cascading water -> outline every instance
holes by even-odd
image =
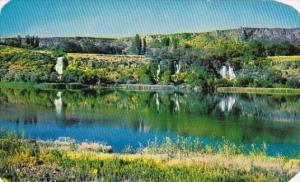
[[[59,76],[58,77],[58,78],[60,81],[63,73],[64,67],[64,57],[58,57],[56,62],[55,69],[56,71]]]
[[[222,78],[224,78],[232,80],[236,78],[236,76],[234,72],[233,67],[229,66],[222,66],[220,71],[218,72],[221,74]]]
[[[161,65],[159,63],[158,66],[156,73],[156,80],[159,81],[159,77],[161,70]]]
[[[227,73],[226,69],[227,70],[226,66],[222,66],[221,71],[220,69],[220,73],[222,77],[222,78],[226,78],[227,76],[226,72]]]
[[[180,73],[181,65],[177,63],[175,67],[176,68],[175,73],[178,74]]]
[[[228,75],[230,80],[237,78],[236,77],[235,72],[234,74],[233,68],[229,66],[228,71]]]

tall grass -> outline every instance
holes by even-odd
[[[21,137],[11,133],[0,132],[0,177],[14,181],[168,181],[256,181],[286,181],[292,177],[300,168],[300,160],[296,158],[292,159],[288,159],[280,157],[269,157],[265,155],[264,150],[259,150],[260,152],[245,154],[236,146],[226,142],[216,150],[211,147],[202,145],[199,139],[192,140],[185,138],[178,138],[175,142],[168,138],[158,144],[157,140],[150,142],[146,149],[141,149],[138,153],[130,154],[111,154],[87,151],[80,151],[73,149],[63,149],[49,148],[41,146],[33,140],[26,140]]]

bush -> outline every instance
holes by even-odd
[[[219,79],[214,83],[216,87],[232,87],[233,86],[233,82],[227,79],[221,78],[223,79]]]
[[[286,83],[287,85],[288,86],[292,88],[300,88],[300,83],[299,78],[295,77],[290,77],[290,79],[289,77]]]
[[[248,87],[250,84],[251,83],[253,82],[253,78],[246,76],[238,76],[235,81],[234,84],[234,86],[241,87]]]
[[[52,54],[54,57],[61,57],[65,55],[65,52],[64,52],[62,47],[60,46],[54,46],[49,49],[49,50]]]

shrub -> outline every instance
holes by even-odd
[[[287,86],[294,88],[300,88],[300,83],[299,78],[295,77],[290,77],[289,79],[288,77],[287,83],[286,81]]]

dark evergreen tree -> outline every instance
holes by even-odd
[[[34,44],[34,47],[39,47],[40,39],[38,36],[36,36]]]
[[[32,36],[30,38],[30,44],[33,48],[35,45],[35,38],[36,37]]]
[[[142,41],[139,35],[140,34],[136,34],[135,38],[135,42],[137,50],[137,52],[140,56],[142,53]]]
[[[169,47],[170,45],[170,38],[168,37],[164,37],[162,40],[162,45],[166,47]]]
[[[28,35],[26,35],[25,40],[26,44],[29,45],[30,45],[30,36]]]
[[[19,34],[17,37],[17,46],[20,47],[22,46],[22,38]]]
[[[144,54],[145,56],[147,49],[146,37],[144,37],[143,40],[143,49],[142,54]]]

